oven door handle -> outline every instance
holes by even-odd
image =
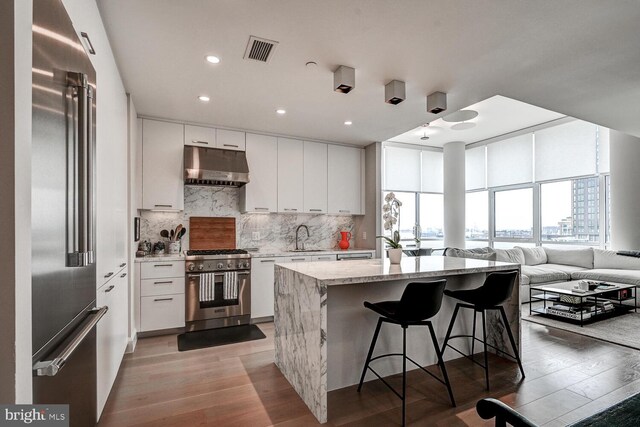
[[[186,275],[188,276],[186,277],[193,278],[199,278],[200,276],[200,274],[196,273],[197,274],[190,273]],[[250,275],[250,272],[248,271],[241,271],[236,273],[239,275]],[[214,273],[214,277],[223,277],[224,275],[224,273]],[[205,274],[207,273],[203,273],[201,274]]]

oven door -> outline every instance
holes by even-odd
[[[225,283],[224,282],[225,273],[209,273],[214,279],[212,284],[209,288],[209,292],[208,297],[201,298],[201,278],[203,275],[196,273],[190,273],[186,275],[186,293],[185,297],[186,311],[186,322],[245,315],[250,315],[250,303],[251,299],[250,290],[250,271],[237,271],[237,298],[225,299],[224,290]]]

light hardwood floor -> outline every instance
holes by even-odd
[[[304,404],[273,363],[273,324],[259,324],[267,339],[186,352],[177,352],[176,335],[140,339],[135,352],[126,356],[98,427],[259,426],[310,426],[319,425]],[[468,426],[493,425],[479,418],[475,411],[475,403],[482,397],[495,397],[514,407],[540,425],[563,426],[592,414],[640,391],[640,352],[571,333],[523,321],[522,333],[523,359],[527,379],[520,381],[516,364],[494,357],[490,358],[491,392],[484,391],[484,371],[464,358],[446,362],[458,407],[450,407],[444,387],[423,373],[413,371],[408,376],[407,424],[415,426]],[[353,386],[329,394],[329,426],[391,426],[400,424],[400,401],[379,381],[369,381],[358,394]],[[400,385],[398,377],[391,379],[392,384]]]

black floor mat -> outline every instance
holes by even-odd
[[[229,344],[261,339],[267,338],[263,332],[255,325],[243,325],[199,331],[189,332],[178,335],[178,351],[186,351]]]

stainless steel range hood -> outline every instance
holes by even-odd
[[[245,153],[241,151],[217,149],[191,146],[184,146],[184,164],[185,170],[184,181],[185,185],[201,185],[218,186],[241,187],[249,182],[249,171]]]

